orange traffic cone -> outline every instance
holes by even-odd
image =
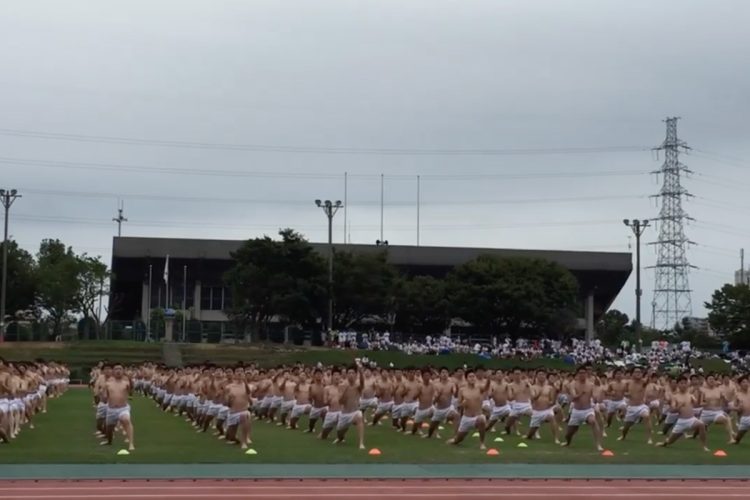
[[[487,450],[486,455],[491,456],[496,456],[500,454],[498,450],[493,448]]]
[[[606,457],[613,457],[614,455],[614,453],[613,452],[609,450],[606,450],[602,452],[601,456]]]
[[[373,456],[377,456],[381,455],[381,451],[378,449],[376,448],[372,448],[368,453],[368,454]]]
[[[725,451],[721,450],[717,450],[714,454],[715,457],[726,457],[727,455],[727,453]]]

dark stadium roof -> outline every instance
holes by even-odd
[[[612,271],[629,273],[633,270],[631,253],[537,250],[454,247],[410,246],[388,245],[389,261],[395,265],[444,266],[456,266],[483,254],[503,256],[519,256],[544,259],[558,263],[572,271]],[[115,237],[113,245],[113,258],[141,258],[145,257],[162,258],[169,254],[170,258],[183,259],[208,259],[227,260],[231,258],[230,253],[238,249],[244,242],[243,240],[225,240],[125,237]],[[383,247],[364,244],[334,244],[335,248],[358,252],[375,252],[382,251]],[[312,247],[324,252],[328,245],[324,243],[312,243]]]

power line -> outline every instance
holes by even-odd
[[[47,132],[8,128],[0,128],[0,135],[38,139],[144,146],[197,149],[242,151],[257,152],[284,153],[375,155],[415,155],[464,156],[531,155],[554,155],[608,153],[639,152],[648,151],[652,148],[641,146],[610,146],[547,148],[488,148],[466,149],[373,148],[318,146],[292,146],[257,144],[242,144],[150,139],[126,137]]]
[[[460,224],[453,225],[439,224],[422,226],[427,230],[474,230],[497,229],[517,229],[533,227],[543,228],[550,227],[584,226],[601,225],[610,225],[617,222],[611,219],[602,219],[600,220],[561,221],[496,224]],[[17,214],[16,219],[31,222],[56,223],[65,223],[87,225],[108,226],[111,224],[103,219],[71,216],[53,216],[26,214]],[[138,221],[129,221],[130,226],[147,227],[195,227],[197,221],[160,220]],[[283,224],[215,224],[211,222],[209,227],[219,229],[277,229],[285,225]],[[376,224],[352,225],[353,229],[364,230],[371,230],[376,229],[380,226]],[[328,226],[308,224],[285,224],[293,227],[302,226],[311,229],[323,229]],[[388,228],[397,231],[412,231],[413,227],[409,225],[395,225]]]
[[[296,206],[304,206],[309,205],[302,200],[283,200],[272,198],[259,199],[255,198],[212,197],[180,196],[160,194],[142,194],[132,193],[128,194],[108,192],[82,191],[47,189],[22,188],[29,193],[50,196],[125,199],[134,199],[179,202],[223,203],[240,204],[266,204]],[[649,198],[645,195],[598,195],[594,196],[562,197],[522,198],[483,200],[457,200],[447,199],[432,201],[421,201],[422,205],[454,205],[458,206],[539,203],[552,203],[581,202],[642,199]],[[388,204],[392,206],[410,206],[414,204],[413,199],[403,201],[389,201]],[[373,206],[381,204],[379,200],[360,200],[355,205]]]
[[[62,169],[77,169],[116,172],[135,172],[149,174],[172,174],[219,177],[247,177],[270,178],[314,179],[340,179],[344,173],[327,173],[260,171],[223,169],[203,169],[172,167],[119,164],[95,162],[74,162],[66,161],[0,157],[0,164]],[[422,179],[433,180],[472,180],[495,179],[507,180],[526,179],[637,176],[648,173],[642,170],[632,170],[577,171],[557,172],[523,173],[473,173],[451,174],[419,174]],[[347,177],[376,179],[383,175],[389,179],[414,181],[415,174],[355,174],[347,173]]]

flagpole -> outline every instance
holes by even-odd
[[[183,287],[182,308],[183,312],[182,319],[182,342],[185,342],[186,336],[186,301],[187,285],[186,281],[187,273],[187,265],[183,265]]]
[[[151,332],[150,328],[151,324],[151,311],[152,289],[152,265],[149,265],[149,281],[148,290],[147,313],[147,319],[146,317],[147,325],[147,333],[146,337],[147,339],[151,337]]]

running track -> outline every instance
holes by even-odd
[[[0,500],[75,500],[79,499],[114,500],[152,500],[185,499],[208,500],[237,499],[270,500],[307,498],[318,499],[392,500],[496,498],[535,500],[610,499],[642,499],[665,500],[729,498],[750,498],[750,482],[734,480],[486,480],[374,480],[307,479],[303,480],[166,480],[32,481],[0,481]]]

